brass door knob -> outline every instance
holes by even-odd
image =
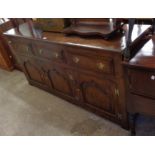
[[[56,53],[54,53],[54,57],[57,58],[59,57],[59,55],[56,51]]]
[[[101,70],[103,70],[105,66],[102,62],[98,62],[100,63],[97,63],[97,68]]]
[[[73,61],[76,63],[77,63],[81,60],[77,57],[73,57]]]
[[[151,80],[155,80],[155,76],[153,75],[151,75]]]
[[[12,59],[12,55],[9,55],[9,58]]]

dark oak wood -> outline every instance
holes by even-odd
[[[123,57],[122,52],[125,47],[128,26],[124,24],[124,35],[119,33],[111,40],[109,41],[97,38],[81,38],[77,36],[65,36],[64,34],[58,33],[43,32],[33,27],[33,23],[28,23],[20,25],[19,29],[13,29],[4,34],[7,40],[10,44],[9,45],[21,65],[26,76],[30,84],[38,87],[63,98],[75,104],[79,105],[121,125],[121,126],[128,129],[128,124],[125,100],[125,83],[122,62]],[[144,26],[140,29],[135,25],[133,38],[132,39],[134,47],[137,47],[136,40],[142,40],[142,33],[147,30],[150,26]]]

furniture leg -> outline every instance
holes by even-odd
[[[136,114],[134,113],[135,114],[131,114],[129,115],[130,125],[131,135],[134,136],[136,135],[135,124],[136,126],[136,119],[138,115],[136,112]]]

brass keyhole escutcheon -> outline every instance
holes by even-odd
[[[98,69],[103,70],[105,66],[102,62],[101,62],[97,63],[97,65]]]
[[[76,63],[77,63],[81,60],[77,57],[73,57],[73,61]]]

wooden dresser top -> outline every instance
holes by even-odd
[[[118,52],[121,52],[126,46],[126,41],[127,35],[128,25],[124,25],[123,30],[124,28],[124,34],[118,34],[114,36],[111,40],[105,40],[101,38],[96,39],[92,38],[84,38],[77,36],[67,36],[62,33],[55,33],[47,32],[43,32],[40,30],[35,28],[32,22],[28,22],[30,23],[26,23],[19,26],[19,28],[14,28],[4,33],[5,35],[14,36],[32,39],[38,40],[42,40],[56,43],[72,45],[77,46],[90,47],[90,48],[106,50]],[[135,25],[134,28],[132,37],[132,41],[133,41],[138,37],[146,30],[151,26],[149,25],[145,25],[141,26],[139,25]]]
[[[141,48],[133,58],[129,61],[128,65],[131,67],[137,67],[142,68],[155,69],[155,35],[153,35],[149,41]]]

